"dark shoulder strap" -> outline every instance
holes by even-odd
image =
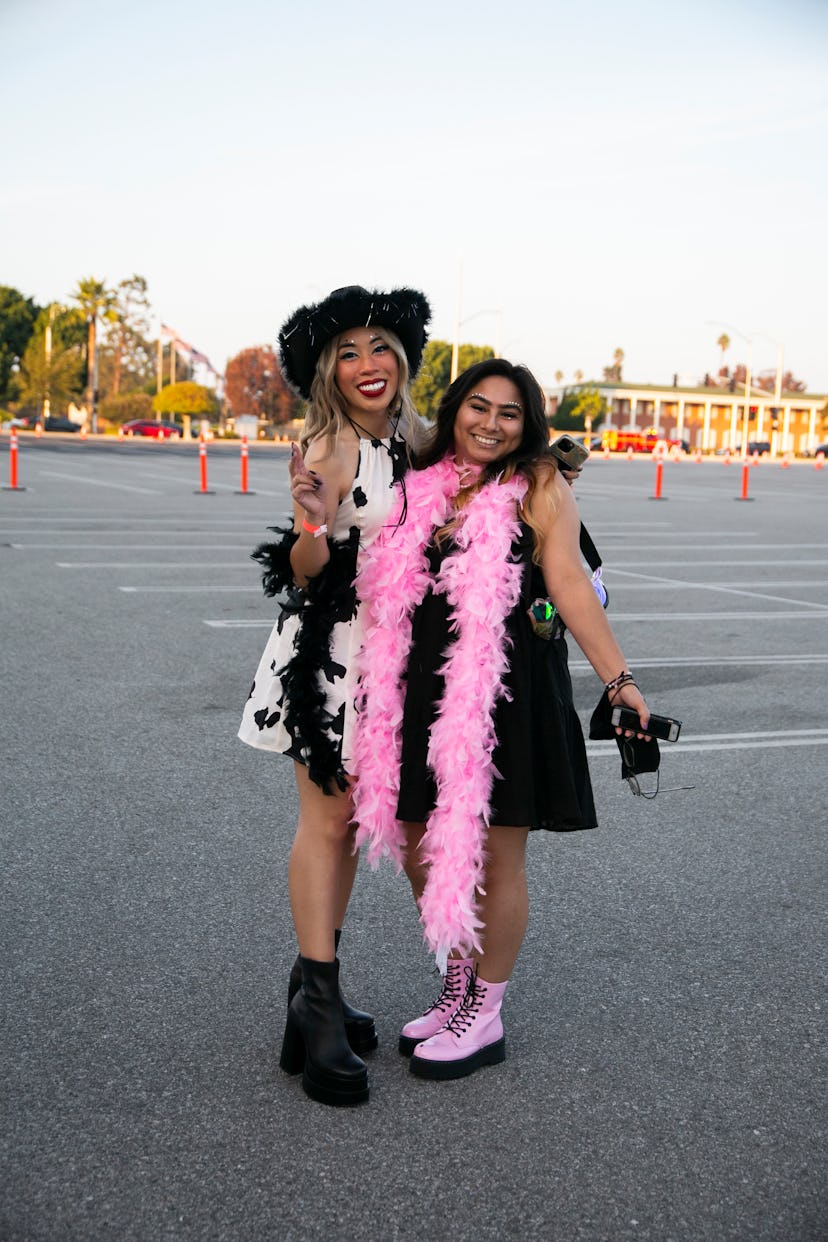
[[[595,572],[602,564],[602,560],[592,539],[583,523],[581,523],[580,530],[580,549],[583,556],[592,571]]]

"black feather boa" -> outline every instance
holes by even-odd
[[[356,614],[356,594],[354,585],[359,538],[359,529],[353,526],[346,541],[328,540],[329,561],[320,574],[309,580],[304,590],[297,589],[289,555],[298,536],[291,527],[272,527],[280,536],[279,541],[262,544],[250,555],[263,566],[263,589],[267,596],[288,595],[282,607],[289,612],[300,612],[300,623],[291,660],[278,672],[282,684],[285,707],[283,722],[295,744],[290,753],[307,763],[309,777],[328,795],[331,791],[331,781],[343,792],[347,787],[347,777],[342,765],[341,744],[332,739],[328,731],[337,732],[337,723],[326,708],[326,693],[319,683],[319,672],[331,663],[331,636],[334,623],[351,620]]]

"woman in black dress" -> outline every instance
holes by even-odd
[[[367,841],[372,862],[386,852],[406,869],[429,942],[445,975],[441,997],[424,1015],[405,1025],[399,1042],[415,1073],[430,1078],[456,1078],[505,1058],[500,1004],[525,933],[529,913],[524,854],[530,829],[588,829],[596,823],[583,737],[573,704],[563,631],[568,628],[608,690],[611,701],[637,710],[645,727],[649,714],[580,558],[578,509],[549,454],[543,394],[527,369],[496,358],[470,367],[443,394],[432,442],[405,480],[398,505],[363,561],[356,586],[366,612],[361,672],[363,695],[355,733],[357,842]]]

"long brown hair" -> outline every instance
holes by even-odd
[[[417,459],[416,469],[423,469],[443,459],[454,447],[454,430],[457,414],[467,395],[489,377],[496,376],[510,380],[519,390],[524,417],[523,432],[520,444],[507,456],[487,465],[478,477],[477,488],[498,477],[505,483],[519,472],[527,478],[528,487],[522,506],[524,519],[533,532],[535,545],[533,560],[539,560],[545,527],[532,512],[537,509],[536,494],[539,490],[554,513],[556,508],[554,495],[549,486],[550,472],[557,473],[548,456],[549,430],[546,418],[544,395],[536,379],[525,366],[497,358],[476,363],[460,374],[444,393],[439,404],[431,437],[426,447]],[[456,524],[456,518],[435,535],[439,542],[450,534]]]

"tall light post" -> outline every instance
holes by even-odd
[[[774,407],[778,416],[781,411],[781,402],[784,356],[784,345],[769,334],[763,331],[757,331],[753,335],[763,337],[777,347],[777,360],[774,393]],[[782,443],[782,452],[787,451],[787,438],[788,434],[787,415],[783,418]],[[774,439],[772,434],[771,439],[772,448],[775,452]]]
[[[740,456],[745,463],[749,452],[747,448],[750,428],[749,424],[750,412],[750,396],[753,344],[753,339],[742,332],[731,324],[720,321],[706,321],[712,326],[717,326],[725,328],[734,333],[748,345],[748,360],[746,368],[744,405],[741,449]]]
[[[44,427],[51,414],[51,403],[50,398],[51,388],[52,334],[56,308],[53,302],[49,307],[49,317],[45,329],[45,342],[46,384],[42,408],[42,419]]]
[[[452,383],[458,374],[459,358],[459,344],[460,328],[479,316],[487,314],[493,314],[497,316],[497,327],[495,356],[500,357],[500,349],[502,329],[502,311],[497,308],[487,308],[476,312],[462,320],[456,319],[455,333],[452,351],[452,356],[450,380]],[[458,317],[459,315],[459,303],[458,305]]]

